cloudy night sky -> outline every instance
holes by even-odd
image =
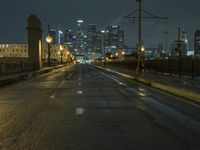
[[[9,0],[2,0],[0,7],[0,16],[1,20],[0,27],[0,42],[16,42],[25,43],[27,37],[25,28],[27,23],[26,19],[30,14],[34,14],[38,16],[41,21],[43,25],[44,33],[46,33],[47,25],[51,24],[52,27],[56,28],[60,25],[62,30],[69,29],[74,29],[76,25],[76,19],[83,19],[86,25],[89,24],[96,24],[100,30],[107,25],[119,25],[125,30],[126,38],[126,44],[130,46],[135,46],[137,35],[137,22],[132,23],[128,20],[120,19],[121,17],[126,15],[133,11],[137,8],[136,1],[134,0],[15,0],[17,1]],[[199,7],[200,5],[200,1],[198,0],[142,0],[143,9],[147,10],[154,14],[158,16],[165,17],[169,17],[168,24],[163,24],[161,20],[144,20],[143,23],[143,34],[142,32],[144,42],[147,47],[156,47],[160,43],[164,43],[164,35],[163,31],[168,30],[170,31],[169,37],[169,41],[175,40],[177,36],[177,29],[179,26],[186,31],[189,41],[190,49],[193,48],[193,38],[195,30],[200,29],[200,21],[199,17],[200,11]]]

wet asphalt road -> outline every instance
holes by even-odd
[[[27,150],[31,149],[38,150],[152,150],[200,150],[200,106],[184,100],[147,87],[129,80],[121,78],[85,64],[86,65],[73,65],[58,69],[48,74],[42,75],[31,80],[19,83],[0,89],[0,149],[11,150]]]

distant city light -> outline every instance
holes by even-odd
[[[114,46],[110,46],[110,48],[113,48],[114,49],[118,47]]]
[[[80,23],[83,23],[83,20],[79,20],[76,22]]]
[[[59,34],[63,34],[63,33],[60,29],[59,32],[58,30]]]
[[[114,28],[118,28],[118,26],[111,26]]]
[[[143,45],[141,49],[142,52],[146,50],[145,49]]]

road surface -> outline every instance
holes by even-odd
[[[86,64],[80,64],[78,65],[73,65],[58,69],[50,73],[25,81],[14,84],[0,89],[0,149],[11,150],[111,150],[200,150],[200,106],[186,100],[150,88],[138,83],[108,73]]]

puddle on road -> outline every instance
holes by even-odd
[[[82,94],[84,93],[80,90],[76,92],[78,93],[77,94],[81,95]]]
[[[117,83],[120,85],[126,86],[126,84],[120,81]]]
[[[83,115],[85,111],[85,109],[83,108],[76,108],[76,115]]]
[[[55,99],[55,94],[51,95],[53,96],[50,96],[51,99]]]

